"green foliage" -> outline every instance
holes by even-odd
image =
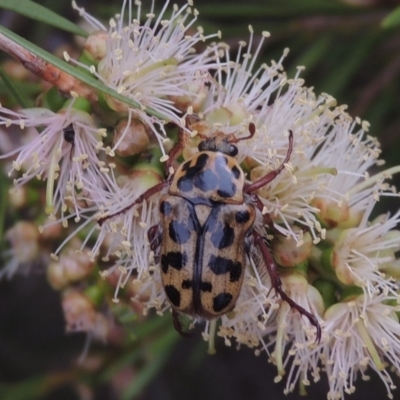
[[[387,16],[383,19],[381,24],[383,28],[394,28],[399,26],[400,24],[400,7],[398,7]]]
[[[49,9],[41,5],[29,0],[0,0],[0,7],[17,13],[24,16],[68,32],[82,36],[87,37],[87,32],[72,22]]]

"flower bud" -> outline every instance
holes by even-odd
[[[37,227],[34,223],[27,221],[19,221],[11,228],[6,232],[5,237],[10,243],[13,250],[14,257],[17,259],[20,264],[25,263],[31,262],[38,258],[40,253],[39,240],[40,234]]]
[[[384,272],[386,275],[398,280],[400,279],[400,259],[397,258],[392,261],[379,265],[379,271]]]
[[[67,286],[69,282],[66,276],[65,277],[65,272],[58,262],[54,261],[51,261],[47,269],[47,279],[53,289],[58,290],[59,290]]]
[[[93,339],[100,341],[104,343],[106,342],[111,329],[111,321],[104,314],[97,312],[94,319],[92,327],[90,331],[91,335],[95,338]]]
[[[104,31],[98,31],[89,35],[84,45],[84,53],[87,58],[96,62],[98,62],[106,56],[107,52],[107,48],[106,43],[108,36],[108,32]]]
[[[272,252],[275,260],[280,266],[287,267],[293,267],[307,260],[311,253],[313,245],[312,238],[309,232],[305,232],[304,235],[302,229],[297,227],[292,227],[292,229],[296,234],[300,234],[301,239],[297,241],[291,236],[285,236],[279,233],[275,234],[272,243]]]
[[[228,125],[231,118],[231,112],[227,109],[223,107],[216,109],[212,112],[207,115],[207,121],[210,125],[219,124],[223,126]]]
[[[229,108],[221,107],[208,114],[206,118],[208,123],[213,124],[220,124],[223,126],[227,125],[232,126],[238,125],[249,118],[248,111],[244,105],[245,104],[239,103],[230,104]]]
[[[39,226],[39,230],[41,235],[39,239],[43,242],[48,241],[53,241],[59,239],[64,232],[65,234],[61,220],[54,224],[54,221],[51,221],[47,220],[43,225]]]
[[[350,209],[350,208],[347,202],[343,201],[339,204],[335,202],[331,202],[325,199],[321,198],[314,198],[310,204],[320,210],[317,216],[323,225],[328,228],[339,228],[346,229],[358,226],[361,220],[363,215],[363,211],[359,210]]]
[[[48,268],[47,274],[49,282],[54,289],[60,289],[66,286],[71,282],[75,282],[85,279],[93,270],[94,266],[94,262],[88,254],[88,248],[84,251],[77,250],[77,246],[69,246],[63,250],[59,257],[58,261],[52,261]]]
[[[8,199],[8,201],[11,207],[18,210],[22,208],[27,205],[28,200],[28,196],[27,189],[25,186],[19,186],[21,187],[16,187],[9,190]]]
[[[363,282],[354,274],[347,262],[351,245],[351,239],[356,239],[356,231],[353,227],[352,229],[346,229],[341,233],[332,250],[331,259],[332,267],[338,279],[343,283],[350,286],[357,285],[363,286]]]
[[[325,321],[334,320],[338,317],[340,318],[343,313],[343,311],[347,311],[348,307],[347,303],[346,303],[340,302],[342,303],[336,303],[329,307],[325,312],[323,316],[323,317]]]
[[[321,295],[316,288],[309,284],[306,278],[301,273],[293,272],[295,273],[282,274],[282,281],[284,286],[284,290],[287,292],[290,297],[302,296],[306,296],[307,300],[314,306],[319,315],[322,315],[324,308],[324,303]]]
[[[143,162],[144,163],[139,163],[134,166],[128,175],[122,175],[118,177],[117,182],[120,186],[131,186],[138,193],[144,193],[148,189],[159,183],[163,180],[162,174],[158,165],[155,165]]]
[[[198,113],[209,91],[208,85],[209,81],[203,77],[196,78],[192,82],[187,84],[187,89],[186,87],[187,94],[181,96],[169,95],[168,98],[173,101],[175,106],[184,112],[186,112],[190,106],[194,113]]]
[[[114,133],[113,142],[113,146],[117,145],[115,152],[119,155],[123,157],[131,156],[142,152],[147,149],[150,142],[148,130],[144,123],[139,120],[133,118],[128,127],[128,120],[121,120],[115,128]]]
[[[90,300],[82,293],[76,290],[69,289],[63,293],[62,300],[62,306],[66,323],[66,328],[67,332],[86,332],[91,331],[96,319],[96,312]]]

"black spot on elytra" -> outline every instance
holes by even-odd
[[[216,312],[220,312],[224,310],[231,302],[233,297],[230,293],[226,293],[225,292],[218,294],[213,300],[213,310]]]
[[[163,254],[161,257],[161,266],[162,272],[166,274],[168,272],[169,264],[168,258],[167,255]]]
[[[207,163],[209,157],[206,153],[202,153],[197,157],[195,165],[190,166],[191,160],[183,164],[182,169],[185,173],[185,175],[178,179],[177,184],[178,189],[183,192],[187,192],[193,190],[193,184],[195,176],[202,172]]]
[[[212,284],[209,282],[202,281],[200,285],[200,290],[204,292],[211,292],[212,290]]]
[[[167,254],[169,262],[169,265],[175,269],[180,270],[185,266],[188,260],[188,258],[186,252],[168,252]]]
[[[172,204],[165,200],[161,203],[159,208],[161,213],[166,216],[169,216],[171,214],[172,210]]]
[[[230,246],[234,243],[235,233],[233,228],[227,224],[218,224],[218,225],[211,235],[211,241],[214,247],[220,249],[222,249]]]
[[[188,258],[186,253],[184,251],[183,253],[179,252],[169,252],[167,253],[162,255],[161,260],[161,267],[163,272],[166,273],[168,272],[168,268],[171,267],[179,271],[186,265]]]
[[[250,217],[250,215],[248,211],[240,211],[236,213],[235,218],[236,222],[241,223],[245,223],[249,221]]]
[[[192,286],[192,280],[188,279],[186,279],[182,281],[182,286],[181,284],[182,289],[190,289]]]
[[[190,238],[191,234],[191,230],[189,226],[187,224],[179,222],[175,220],[174,220],[170,222],[169,227],[169,235],[172,240],[176,243],[179,244],[183,244],[187,242]]]
[[[225,258],[217,256],[211,255],[209,260],[208,265],[212,272],[217,275],[222,275],[228,273],[230,274],[230,282],[236,282],[240,280],[242,273],[242,266],[240,262],[235,261]]]
[[[239,178],[241,173],[240,172],[239,168],[236,167],[238,166],[234,166],[232,169],[232,172],[236,179],[238,179]]]
[[[179,307],[180,305],[181,300],[181,296],[179,291],[175,286],[171,285],[166,285],[165,287],[165,291],[167,296],[170,301],[175,307]]]

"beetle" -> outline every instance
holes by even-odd
[[[262,234],[255,229],[255,223],[263,208],[263,204],[255,192],[276,178],[290,158],[293,146],[293,133],[289,131],[289,144],[286,156],[279,167],[252,183],[245,183],[244,173],[237,160],[238,149],[236,142],[254,137],[256,125],[249,123],[249,136],[239,138],[219,132],[210,137],[203,137],[198,147],[199,152],[183,163],[174,172],[172,166],[185,146],[185,133],[180,129],[178,143],[171,149],[166,165],[166,170],[171,172],[169,178],[149,189],[139,197],[134,204],[138,204],[158,192],[168,189],[159,202],[160,224],[149,228],[148,235],[151,250],[155,253],[155,260],[160,265],[162,282],[166,296],[172,307],[175,328],[184,335],[179,319],[179,314],[187,314],[203,319],[213,319],[229,312],[234,308],[242,286],[246,265],[250,256],[250,251],[255,247],[269,272],[272,286],[282,299],[307,318],[317,331],[316,337],[319,342],[321,335],[321,329],[316,317],[292,300],[283,290],[277,267]],[[269,214],[264,214],[262,218],[267,226],[273,227]],[[125,211],[133,205],[125,208],[121,212]]]
[[[66,142],[71,144],[71,147],[74,147],[75,143],[75,133],[74,128],[72,123],[63,129],[63,133],[64,139]]]
[[[75,132],[73,124],[71,123],[63,129],[63,136],[65,141],[71,145],[70,152],[70,159],[72,159],[73,153],[75,146]]]

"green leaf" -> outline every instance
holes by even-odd
[[[0,33],[1,33],[19,45],[27,49],[32,53],[70,75],[76,78],[82,82],[95,89],[116,99],[129,106],[138,109],[142,109],[139,103],[120,94],[113,90],[94,78],[85,71],[83,71],[70,65],[69,64],[18,35],[6,28],[0,25]],[[146,108],[146,113],[166,121],[169,121],[165,116],[150,108]]]
[[[400,6],[399,6],[382,20],[381,25],[384,29],[392,28],[396,27],[400,25]]]
[[[0,66],[0,76],[2,79],[9,92],[14,98],[19,105],[23,108],[28,108],[32,106],[32,105],[29,101],[29,100],[24,97],[5,71]]]
[[[47,24],[55,27],[84,37],[88,36],[87,32],[69,20],[59,15],[45,7],[30,0],[0,0],[0,7],[17,13],[27,17]]]

